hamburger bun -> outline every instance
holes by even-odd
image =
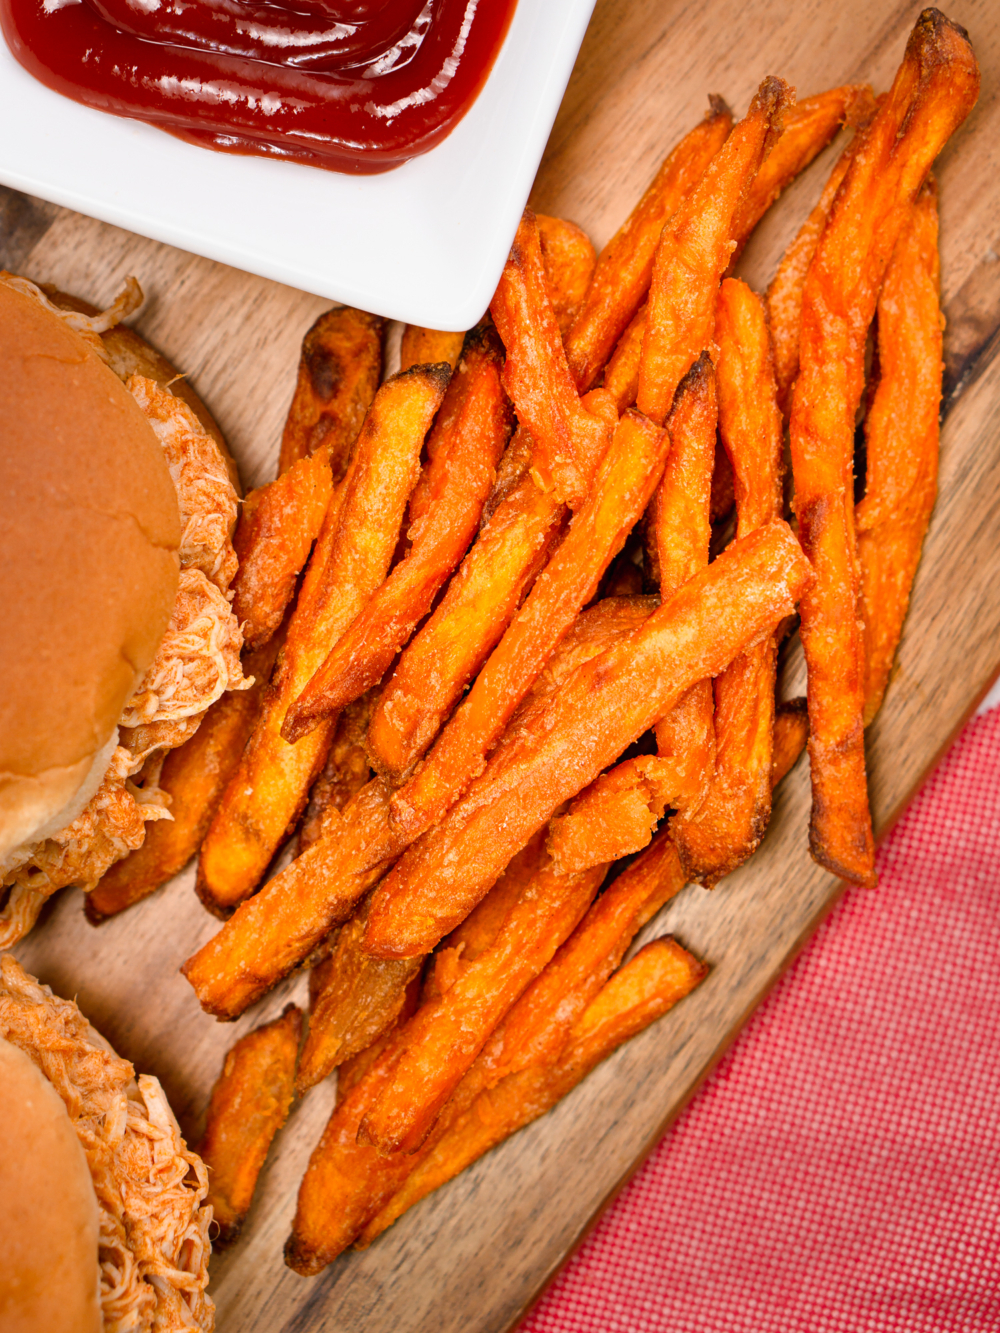
[[[150,425],[126,387],[79,334],[31,297],[0,282],[0,472],[5,513],[0,535],[4,590],[0,615],[0,863],[19,845],[47,836],[76,816],[97,788],[110,757],[121,712],[153,659],[169,622],[177,591],[181,530],[177,498],[164,456]]]
[[[98,1260],[99,1219],[98,1206],[86,1157],[60,1096],[27,1055],[0,1036],[0,1120],[4,1128],[4,1150],[0,1158],[0,1327],[7,1333],[99,1333],[103,1327]]]

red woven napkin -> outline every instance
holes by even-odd
[[[752,1020],[716,1072],[522,1325],[522,1333],[635,1333],[650,1330],[691,1333],[945,1333],[1000,1328],[1000,706],[973,718],[879,852],[880,889],[850,891]]]

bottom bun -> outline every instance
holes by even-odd
[[[3,1125],[4,1145],[0,1160],[0,1327],[6,1333],[40,1333],[41,1329],[61,1333],[99,1333],[103,1327],[98,1260],[99,1213],[87,1160],[60,1096],[27,1055],[4,1039],[0,1039],[0,1121]]]

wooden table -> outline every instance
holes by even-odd
[[[691,887],[670,904],[654,929],[671,931],[713,967],[710,977],[692,997],[591,1075],[566,1101],[418,1207],[367,1252],[345,1255],[317,1280],[301,1279],[280,1258],[300,1175],[333,1101],[330,1085],[318,1086],[296,1108],[263,1175],[254,1212],[237,1248],[214,1261],[213,1289],[223,1333],[363,1330],[367,1333],[485,1333],[511,1326],[678,1112],[842,889],[807,856],[808,772],[804,762],[781,787],[766,844],[755,859],[711,894]],[[940,163],[944,303],[948,320],[940,495],[887,702],[869,734],[871,788],[876,827],[883,834],[994,677],[1000,658],[1000,360],[996,357],[1000,320],[1000,14],[988,0],[960,0],[949,12],[970,29],[983,70],[981,102]],[[796,5],[720,0],[690,6],[668,0],[599,0],[535,186],[533,203],[581,223],[600,246],[620,223],[670,145],[701,116],[710,90],[743,109],[761,76],[776,72],[807,93],[855,79],[887,87],[919,7],[862,0],[803,0]],[[0,264],[98,301],[110,298],[124,274],[136,273],[149,297],[137,326],[190,374],[227,434],[248,486],[270,477],[302,333],[327,303],[7,191],[0,191]],[[218,928],[194,900],[190,870],[155,897],[96,931],[84,922],[78,893],[61,893],[17,956],[61,994],[77,995],[83,1009],[124,1055],[162,1080],[189,1138],[197,1138],[210,1088],[229,1044],[303,990],[303,978],[292,979],[233,1027],[215,1024],[201,1013],[177,965]],[[793,186],[753,239],[740,270],[759,290],[821,187],[833,149]]]

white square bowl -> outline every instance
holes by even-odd
[[[291,163],[221,153],[191,145],[143,123],[88,109],[43,87],[19,66],[0,38],[0,182],[165,243],[384,316],[443,330],[468,329],[481,317],[493,293],[593,8],[594,0],[519,0],[505,41],[481,94],[450,135],[430,152],[382,175],[356,177]]]

